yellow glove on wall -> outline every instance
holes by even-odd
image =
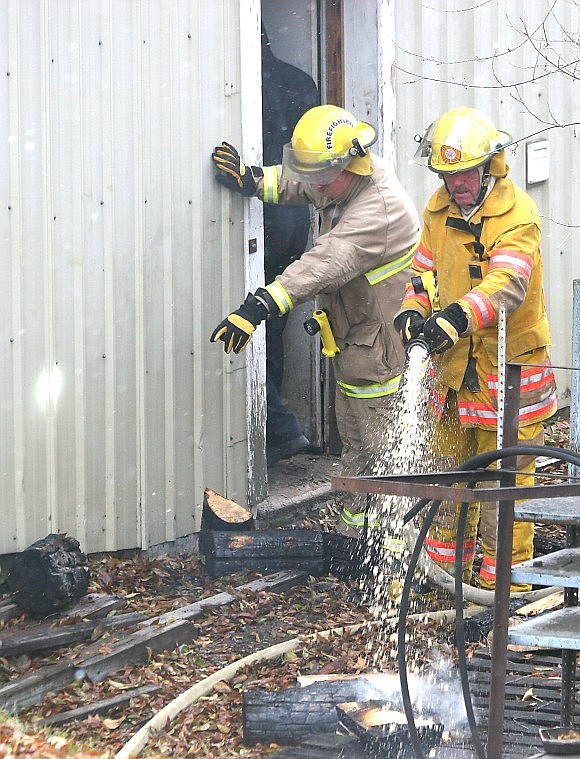
[[[237,150],[230,144],[224,141],[221,145],[215,147],[212,156],[215,168],[219,171],[215,176],[218,182],[229,189],[238,192],[245,196],[251,196],[255,194],[256,188],[256,183],[251,171],[247,168]]]

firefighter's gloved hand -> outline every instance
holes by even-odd
[[[416,338],[421,334],[425,321],[419,312],[412,310],[405,310],[396,316],[393,322],[395,328],[399,334],[405,348],[411,340]]]
[[[461,307],[458,303],[452,303],[441,311],[436,313],[426,320],[423,329],[423,335],[429,347],[429,353],[442,353],[451,348],[458,340],[461,334],[467,329],[468,323],[467,317]]]
[[[219,172],[214,176],[218,182],[227,188],[248,197],[254,195],[256,190],[256,183],[250,169],[246,167],[237,150],[230,144],[224,141],[221,145],[215,147],[212,156],[215,167]]]
[[[261,293],[268,294],[260,287],[255,295],[248,293],[244,303],[221,322],[214,330],[210,338],[210,342],[223,341],[225,354],[232,351],[237,354],[244,350],[249,342],[255,329],[260,323],[268,318],[271,312],[268,307],[268,300],[261,297]]]

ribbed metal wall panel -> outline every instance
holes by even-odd
[[[247,438],[244,363],[230,376],[225,373],[223,352],[208,342],[208,334],[223,315],[222,267],[232,280],[227,307],[238,302],[244,291],[243,204],[215,186],[209,156],[213,146],[225,133],[240,141],[241,87],[239,57],[240,16],[248,5],[237,0],[90,0],[8,0],[0,4],[0,139],[5,148],[0,154],[0,342],[5,346],[0,371],[0,554],[20,550],[49,532],[64,531],[78,538],[88,552],[157,545],[198,529],[204,487],[212,487],[244,502],[247,490]],[[238,466],[227,468],[228,445],[238,451]]]
[[[557,364],[570,365],[572,340],[572,280],[580,275],[580,258],[577,253],[580,240],[577,211],[580,201],[577,126],[580,121],[578,51],[578,32],[580,28],[580,5],[568,0],[490,0],[483,2],[456,0],[433,2],[426,0],[395,0],[396,46],[395,76],[397,103],[397,158],[399,175],[420,210],[438,183],[437,177],[412,161],[416,147],[413,136],[424,132],[429,124],[447,110],[462,105],[476,107],[488,113],[499,127],[509,131],[519,143],[507,151],[512,179],[525,189],[526,142],[541,137],[548,139],[550,147],[550,176],[547,182],[526,189],[536,202],[543,217],[543,252],[546,296],[553,335],[552,359]],[[570,372],[558,371],[559,401],[568,404],[570,391]],[[551,128],[537,135],[553,123],[576,125],[570,128]],[[558,65],[563,71],[554,74]]]

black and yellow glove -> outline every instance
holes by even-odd
[[[461,334],[467,329],[468,323],[467,317],[461,307],[458,303],[452,303],[444,309],[436,313],[426,320],[423,329],[423,335],[429,347],[429,353],[442,353],[451,348],[458,340]]]
[[[229,189],[248,197],[254,195],[256,190],[256,184],[251,170],[246,167],[237,150],[230,144],[224,141],[221,145],[215,147],[211,157],[218,172],[215,177],[218,182]]]
[[[409,309],[402,312],[395,317],[393,324],[400,336],[405,348],[411,340],[416,338],[421,334],[425,321],[419,312],[414,310]]]
[[[244,303],[221,322],[214,330],[210,338],[210,342],[223,341],[225,354],[232,351],[237,354],[244,350],[249,342],[256,327],[270,316],[280,312],[268,292],[260,287],[255,294],[248,293]]]

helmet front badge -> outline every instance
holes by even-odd
[[[453,164],[458,163],[461,159],[462,152],[454,147],[446,145],[442,145],[440,152],[441,158],[444,163],[449,164]]]

